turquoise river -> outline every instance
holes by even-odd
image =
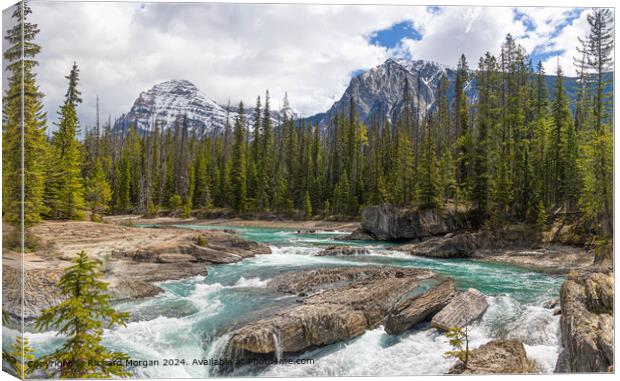
[[[207,377],[216,375],[212,367],[192,364],[193,359],[216,358],[226,341],[226,333],[232,327],[263,316],[274,308],[295,303],[295,297],[276,293],[265,286],[270,278],[282,272],[314,268],[359,265],[382,265],[426,268],[453,278],[460,289],[475,288],[487,295],[490,306],[483,318],[472,327],[472,346],[476,347],[494,338],[516,338],[524,343],[529,357],[537,362],[543,372],[552,372],[560,349],[559,334],[559,317],[541,306],[544,301],[557,297],[563,278],[509,266],[469,260],[441,260],[409,256],[390,249],[386,243],[339,241],[344,232],[319,232],[315,234],[299,234],[293,229],[247,228],[184,225],[179,227],[194,229],[235,229],[245,238],[271,245],[272,255],[262,255],[232,264],[208,266],[208,276],[159,283],[166,292],[149,299],[118,305],[119,309],[132,312],[132,319],[126,326],[105,331],[104,344],[111,348],[124,351],[134,360],[160,360],[160,366],[136,366],[133,370],[136,377]],[[342,342],[300,354],[298,358],[313,359],[315,364],[303,365],[276,364],[265,367],[235,369],[234,376],[333,376],[441,374],[447,372],[454,360],[444,358],[443,353],[450,349],[445,336],[427,324],[422,324],[399,336],[388,336],[381,326],[347,342]],[[312,256],[323,247],[335,244],[367,246],[371,254],[342,257]],[[54,332],[27,333],[38,355],[50,352],[63,341]],[[163,366],[163,359],[183,359],[187,363]],[[12,340],[5,330],[4,341]]]

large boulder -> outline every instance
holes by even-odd
[[[449,373],[454,374],[524,374],[537,372],[537,367],[535,363],[527,358],[527,354],[523,345],[519,340],[493,340],[477,348],[470,351],[468,361],[467,368],[460,360],[450,369]]]
[[[456,293],[454,282],[450,279],[446,279],[437,286],[433,287],[417,296],[407,295],[390,309],[385,320],[385,329],[386,333],[393,335],[401,334],[411,327],[426,320],[446,306]]]
[[[446,306],[433,317],[431,323],[433,327],[442,330],[447,330],[453,327],[462,327],[480,318],[484,313],[488,307],[488,303],[484,294],[475,289],[471,288],[466,291],[461,293],[450,301]]]
[[[449,233],[444,236],[438,237],[433,237],[425,239],[420,242],[410,243],[398,246],[397,250],[406,252],[412,255],[440,258],[461,258],[470,257],[480,245],[480,233],[475,234],[469,233],[455,234]]]
[[[297,294],[299,304],[276,312],[258,321],[252,322],[230,332],[228,341],[221,355],[235,363],[254,358],[269,356],[273,358],[353,338],[381,325],[394,306],[411,306],[415,303],[411,300],[427,300],[426,307],[421,303],[417,310],[421,318],[429,318],[432,313],[439,309],[438,304],[445,305],[454,291],[453,281],[436,275],[429,270],[371,266],[355,266],[357,267],[325,268],[283,274],[271,280],[267,285],[281,292]],[[434,299],[442,301],[434,303],[424,295],[433,295]]]
[[[555,371],[559,373],[570,372],[607,372],[614,360],[613,353],[613,306],[614,284],[613,274],[582,272],[584,273],[570,275],[562,286],[560,293],[560,301],[562,313],[560,320],[561,338],[563,349],[558,359]]]
[[[388,241],[393,240],[408,240],[446,234],[461,229],[466,225],[465,221],[453,214],[430,209],[422,210],[418,210],[400,209],[389,204],[373,206],[368,207],[363,210],[361,227],[363,231],[369,234],[376,239]]]

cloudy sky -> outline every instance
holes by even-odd
[[[37,41],[42,47],[38,80],[45,97],[49,117],[52,122],[66,90],[66,76],[74,60],[79,64],[81,79],[80,86],[84,100],[78,112],[83,126],[94,123],[95,97],[99,95],[102,115],[117,116],[128,111],[139,93],[160,82],[170,79],[187,79],[195,84],[212,99],[220,103],[244,101],[251,103],[268,88],[277,108],[286,90],[294,108],[306,115],[324,111],[342,94],[352,75],[380,64],[389,57],[399,56],[435,61],[453,67],[461,53],[465,53],[472,68],[485,51],[497,52],[506,34],[510,33],[532,55],[534,62],[543,61],[547,71],[552,73],[558,60],[567,74],[574,72],[572,62],[578,37],[587,33],[586,15],[590,10],[575,8],[555,8],[384,6],[185,4],[102,2],[33,2],[30,20],[38,24],[41,31]],[[3,24],[10,22],[10,14],[3,12]]]

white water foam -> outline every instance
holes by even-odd
[[[312,365],[275,365],[266,370],[263,375],[280,377],[285,376],[295,377],[304,376],[354,376],[383,375],[387,376],[406,375],[434,375],[445,374],[456,360],[444,357],[444,353],[452,349],[443,333],[427,325],[423,329],[395,337],[387,335],[382,327],[365,333],[356,339],[342,345],[340,349],[333,345],[331,349],[321,349],[303,354],[300,358],[313,358],[316,362]],[[496,338],[495,333],[505,332],[494,327],[513,313],[517,313],[517,318],[509,325],[507,332],[518,326],[521,327],[505,338],[516,338],[528,342],[525,333],[532,337],[541,335],[542,339],[529,339],[533,345],[524,344],[528,357],[538,364],[541,373],[552,373],[559,353],[558,319],[549,319],[547,315],[552,316],[549,310],[542,311],[535,307],[522,307],[516,300],[506,297],[488,297],[490,305],[487,313],[482,320],[473,324],[470,328],[470,348],[474,349]],[[393,345],[385,344],[394,341]]]
[[[266,279],[262,280],[261,279],[256,277],[254,278],[250,278],[246,279],[242,275],[239,280],[231,287],[236,288],[261,288],[266,287],[270,279]]]
[[[218,312],[223,305],[221,301],[214,297],[215,294],[226,287],[219,283],[208,284],[204,283],[199,283],[194,286],[194,291],[189,296],[185,297],[194,304],[198,308],[203,316],[205,313],[210,314],[214,314]]]
[[[121,348],[129,354],[133,360],[147,360],[182,359],[202,358],[203,352],[201,345],[202,339],[190,330],[193,323],[191,319],[159,317],[149,321],[133,322],[114,330],[106,330],[104,334],[104,344],[113,348]],[[198,367],[194,367],[189,364],[176,366],[165,366],[161,362],[159,366],[133,369],[136,377],[178,378],[187,377],[200,377],[204,371]]]

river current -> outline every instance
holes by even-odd
[[[543,372],[552,372],[560,350],[559,316],[553,316],[552,311],[541,307],[544,301],[557,297],[563,278],[509,266],[462,259],[433,259],[410,256],[390,249],[390,244],[358,241],[338,241],[343,232],[319,232],[315,234],[298,234],[295,230],[264,228],[241,228],[222,226],[200,226],[182,225],[178,227],[194,229],[234,229],[248,239],[271,245],[272,255],[261,255],[232,264],[208,266],[208,276],[158,283],[166,291],[153,298],[117,305],[118,309],[132,312],[132,319],[126,326],[105,331],[104,344],[112,349],[125,351],[133,360],[159,360],[159,365],[132,368],[136,377],[207,377],[215,375],[212,367],[192,364],[193,359],[217,358],[226,341],[226,333],[230,328],[266,315],[270,309],[295,304],[295,297],[277,293],[265,286],[270,278],[282,272],[323,267],[366,265],[383,265],[426,268],[453,278],[459,289],[475,288],[487,295],[489,307],[482,319],[472,326],[470,347],[476,347],[495,338],[516,338],[524,343],[528,356],[537,362]],[[455,360],[445,358],[442,354],[451,349],[445,336],[426,323],[398,336],[387,335],[381,326],[356,338],[300,354],[297,358],[314,360],[314,364],[280,364],[258,367],[242,367],[233,371],[236,376],[334,376],[442,374],[447,372]],[[49,353],[64,340],[53,332],[26,333],[37,355]],[[370,250],[370,254],[338,257],[312,256],[323,247],[336,244],[363,246]],[[4,329],[3,346],[7,347],[16,333]]]

